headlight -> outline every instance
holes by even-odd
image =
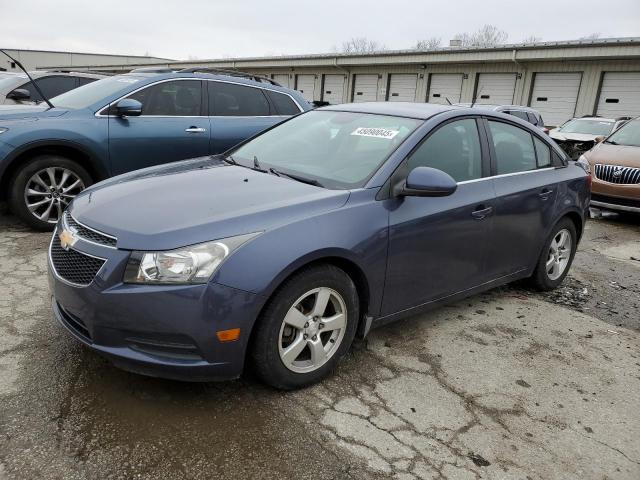
[[[1,134],[7,131],[8,129],[9,128],[1,127],[0,128],[0,134]]]
[[[584,155],[580,155],[580,156],[576,162],[579,165],[588,173],[590,173],[590,166],[587,159]]]
[[[261,233],[257,232],[204,243],[169,251],[151,252],[135,251],[131,253],[125,272],[124,283],[161,284],[191,284],[206,283],[226,258],[241,246]]]

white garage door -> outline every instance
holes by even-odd
[[[406,101],[411,102],[415,101],[417,82],[417,74],[392,74],[389,79],[388,100],[393,102],[398,101]]]
[[[460,102],[462,86],[463,76],[462,74],[432,74],[430,79],[429,94],[427,101],[430,103],[443,104],[448,104],[447,98],[452,104]]]
[[[289,87],[289,74],[274,74],[272,77],[273,80],[277,82],[282,86],[285,87]]]
[[[636,116],[640,115],[640,72],[606,72],[604,75],[596,113],[604,117]]]
[[[344,103],[344,91],[346,79],[344,75],[326,74],[328,75],[324,75],[324,84],[322,96],[322,100],[330,103],[330,105]]]
[[[516,73],[501,73],[499,74],[480,74],[478,80],[476,92],[476,103],[482,104],[509,105],[513,103],[515,89],[516,77]]]
[[[302,94],[304,98],[310,102],[314,100],[315,80],[315,75],[304,74],[300,74],[296,76],[296,89]]]
[[[530,106],[540,112],[546,126],[557,126],[562,124],[574,116],[579,89],[581,81],[581,73],[536,73],[534,80],[534,84],[531,99]]]
[[[353,102],[362,102],[375,101],[377,100],[378,78],[377,74],[372,75],[358,74],[355,77],[353,95]]]

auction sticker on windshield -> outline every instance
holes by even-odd
[[[400,132],[397,130],[393,130],[382,128],[360,127],[351,133],[351,135],[370,137],[379,138],[392,139]]]

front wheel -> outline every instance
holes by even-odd
[[[318,382],[333,370],[343,355],[348,351],[356,332],[359,315],[359,307],[357,291],[350,277],[339,268],[329,265],[323,265],[304,270],[287,280],[278,290],[259,319],[253,338],[251,354],[255,371],[264,382],[277,388],[289,390],[302,387]]]
[[[577,242],[577,234],[575,225],[570,219],[566,218],[558,222],[554,227],[546,242],[538,261],[537,265],[531,278],[531,281],[535,287],[543,291],[552,290],[558,287],[562,282],[568,273],[576,252]]]
[[[41,155],[35,157],[20,169],[13,178],[9,199],[11,210],[26,223],[35,228],[46,231],[52,230],[62,214],[64,210],[75,196],[92,183],[91,178],[87,171],[75,161],[56,155]]]

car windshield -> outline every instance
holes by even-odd
[[[568,122],[559,129],[560,132],[565,133],[573,133],[593,135],[608,135],[613,128],[614,122],[604,120],[576,119]]]
[[[120,91],[124,91],[141,80],[140,77],[125,75],[119,75],[95,81],[57,96],[50,99],[54,106],[63,108],[76,109],[87,108],[95,103]]]
[[[326,110],[317,110],[303,114],[268,131],[231,152],[233,159],[239,163],[251,166],[258,165],[262,169],[275,169],[278,173],[295,176],[321,185],[328,188],[346,189],[362,187],[366,182],[387,158],[421,122],[420,120],[382,115]]]
[[[605,142],[618,145],[633,146],[640,147],[640,118],[627,123],[621,127],[617,131],[607,138]]]

